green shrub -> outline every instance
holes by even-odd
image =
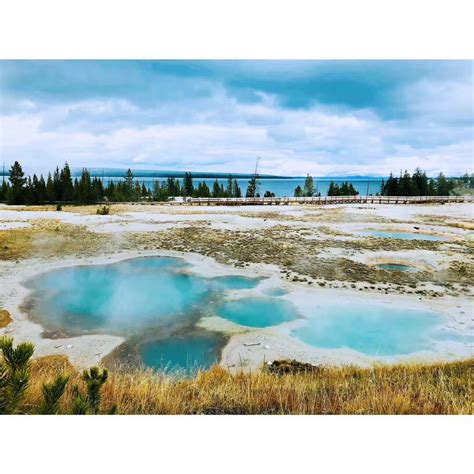
[[[69,379],[69,376],[61,374],[51,383],[44,383],[42,387],[43,401],[40,408],[40,414],[58,414],[60,411],[60,400],[64,393]]]
[[[110,211],[110,208],[104,205],[100,208],[97,209],[97,215],[108,215]]]
[[[31,358],[34,352],[34,345],[30,343],[21,343],[13,348],[13,337],[1,337],[0,342],[1,357],[0,362],[0,414],[9,414],[22,413],[21,408],[27,390],[30,384],[30,370]],[[93,367],[88,370],[83,370],[82,379],[86,386],[86,394],[82,393],[78,386],[73,387],[73,400],[71,414],[100,414],[101,390],[108,378],[107,368],[102,370],[97,367]],[[54,381],[42,384],[42,399],[38,410],[38,414],[57,414],[61,412],[60,402],[66,390],[70,375],[60,374]],[[117,408],[114,404],[107,413],[112,414],[117,413]]]
[[[17,413],[22,402],[29,384],[30,368],[30,360],[34,350],[33,344],[29,343],[24,343],[18,344],[16,348],[13,347],[13,338],[9,337],[2,337],[0,340],[0,348],[2,356],[0,363],[0,414],[12,414]]]
[[[75,406],[81,412],[85,407],[86,413],[98,414],[100,410],[101,394],[101,389],[107,380],[108,376],[108,370],[106,369],[101,370],[97,367],[93,367],[88,370],[83,370],[82,380],[86,383],[87,391],[87,396],[82,395],[77,387],[76,388]]]

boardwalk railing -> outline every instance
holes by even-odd
[[[357,203],[384,204],[411,204],[434,203],[451,203],[472,202],[474,197],[469,195],[463,196],[363,196],[357,195],[357,196],[295,197],[268,197],[246,198],[187,198],[181,202],[174,204],[209,205],[225,205],[229,206],[236,205],[281,205],[300,204],[319,205],[334,204]]]

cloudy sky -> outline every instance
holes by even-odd
[[[8,165],[18,159],[29,172],[45,171],[67,161],[74,167],[126,167],[150,169],[239,172],[252,172],[256,157],[261,156],[260,172],[283,175],[382,175],[419,166],[433,175],[441,171],[451,175],[473,170],[473,61],[463,61],[0,61],[0,160]]]

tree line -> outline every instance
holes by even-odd
[[[455,177],[447,178],[442,172],[435,178],[428,178],[426,172],[417,168],[412,176],[407,170],[398,177],[394,177],[392,172],[387,180],[382,179],[380,192],[376,195],[393,196],[442,196],[472,194],[474,190],[474,174],[470,175],[466,173],[460,177]],[[344,182],[340,185],[332,180],[328,186],[327,196],[354,196],[360,194],[349,181]],[[318,196],[322,195],[315,190],[314,179],[309,175],[307,175],[303,188],[299,185],[295,188],[294,197],[306,197]]]
[[[61,170],[57,166],[53,173],[49,173],[46,179],[41,175],[26,176],[20,164],[16,160],[9,170],[8,180],[4,178],[0,190],[0,202],[11,204],[25,204],[29,205],[51,203],[93,204],[104,201],[115,202],[129,202],[145,200],[154,201],[166,201],[172,197],[235,198],[242,198],[242,191],[236,179],[229,175],[226,184],[219,183],[217,178],[210,187],[205,180],[195,183],[191,172],[184,173],[182,185],[177,178],[170,177],[163,181],[156,180],[151,190],[137,180],[129,168],[123,179],[116,181],[110,180],[106,186],[101,178],[91,176],[87,169],[83,169],[80,176],[73,179],[70,166],[66,163]],[[435,178],[428,178],[425,172],[417,168],[412,175],[406,171],[398,177],[394,177],[392,172],[387,180],[382,180],[380,194],[396,196],[429,196],[473,193],[474,187],[474,175],[465,174],[458,178],[446,178],[442,172]],[[359,193],[349,181],[338,184],[331,180],[328,191],[328,196],[343,196],[356,195]],[[299,184],[294,191],[294,197],[309,197],[322,195],[317,190],[313,177],[308,174],[302,188]],[[260,183],[259,176],[256,174],[249,179],[245,197],[260,197],[259,188]],[[266,190],[263,197],[274,197],[274,193]]]
[[[102,179],[95,177],[91,177],[89,170],[83,169],[80,176],[73,179],[70,166],[66,163],[62,169],[57,168],[53,173],[49,173],[46,179],[41,175],[26,176],[19,162],[15,161],[9,171],[8,179],[3,178],[3,182],[0,188],[0,202],[16,205],[24,204],[29,205],[55,203],[94,204],[101,201],[120,202],[126,202],[146,200],[165,201],[172,197],[242,197],[242,191],[236,179],[229,175],[225,186],[216,179],[210,189],[205,180],[195,184],[191,172],[185,172],[183,179],[183,184],[176,178],[170,177],[162,181],[155,181],[152,189],[148,189],[144,184],[135,179],[132,171],[128,169],[123,179],[116,181],[110,180],[105,186]],[[249,183],[248,195],[256,192],[257,186],[257,178],[253,177]]]
[[[295,188],[294,193],[294,197],[311,197],[317,195],[321,196],[320,195],[320,193],[317,193],[315,188],[314,181],[313,177],[308,174],[306,178],[302,189],[300,185],[299,185]]]
[[[335,181],[331,181],[329,186],[327,196],[342,196],[355,195],[359,194],[357,190],[356,191],[351,182],[343,182],[340,187]],[[308,174],[306,178],[302,189],[300,185],[295,188],[294,195],[296,197],[306,197],[321,196],[321,193],[317,191],[315,186],[313,177]]]
[[[442,172],[435,178],[428,178],[425,172],[417,168],[412,176],[407,170],[402,174],[401,172],[399,177],[394,177],[392,172],[386,182],[382,179],[381,191],[381,195],[390,196],[443,196],[469,194],[474,188],[474,174],[469,175],[466,173],[460,177],[452,178],[447,178]]]

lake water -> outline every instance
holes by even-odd
[[[390,238],[406,240],[414,240],[437,241],[445,241],[449,240],[448,238],[441,236],[420,233],[408,232],[402,232],[381,230],[379,231],[374,230],[372,231],[368,231],[358,232],[358,235],[364,236],[384,238]]]
[[[184,259],[159,257],[134,258],[113,264],[70,267],[43,274],[26,283],[33,290],[30,308],[32,317],[42,323],[46,330],[54,335],[100,333],[125,336],[132,351],[147,367],[188,374],[198,367],[208,367],[217,362],[226,338],[222,334],[198,329],[195,325],[201,317],[215,315],[245,327],[261,328],[274,326],[301,318],[292,302],[288,300],[286,291],[278,287],[264,289],[264,296],[247,297],[245,293],[238,299],[238,292],[255,288],[263,279],[232,276],[208,278],[189,272],[190,265]],[[332,304],[316,305],[310,318],[303,320],[302,326],[293,331],[293,336],[308,344],[321,348],[336,348],[347,347],[366,354],[377,355],[405,354],[429,348],[434,340],[465,340],[454,333],[439,332],[442,316],[429,311],[411,310],[368,302],[364,305],[345,302]],[[227,295],[226,290],[232,290],[232,299]]]
[[[322,178],[314,178],[314,183],[316,194],[320,192],[322,196],[326,196],[331,180],[340,185],[346,181],[352,183],[355,189],[362,195],[366,195],[368,190],[368,195],[375,195],[380,192],[382,178],[326,178]],[[294,196],[294,190],[299,184],[303,189],[305,178],[302,178],[283,178],[279,179],[271,178],[266,178],[260,179],[259,192],[262,197],[267,190],[280,197],[290,197]],[[149,190],[153,190],[154,182],[166,180],[166,178],[160,177],[153,178],[136,176],[136,178],[140,183],[145,185]],[[244,197],[248,184],[248,179],[236,179]],[[199,182],[204,180],[211,190],[214,182],[215,178],[196,179],[193,180],[196,187]],[[122,178],[110,177],[104,176],[104,185],[111,181],[118,182]],[[225,187],[227,186],[227,179],[220,178],[217,182]],[[182,178],[178,180],[182,186]]]

